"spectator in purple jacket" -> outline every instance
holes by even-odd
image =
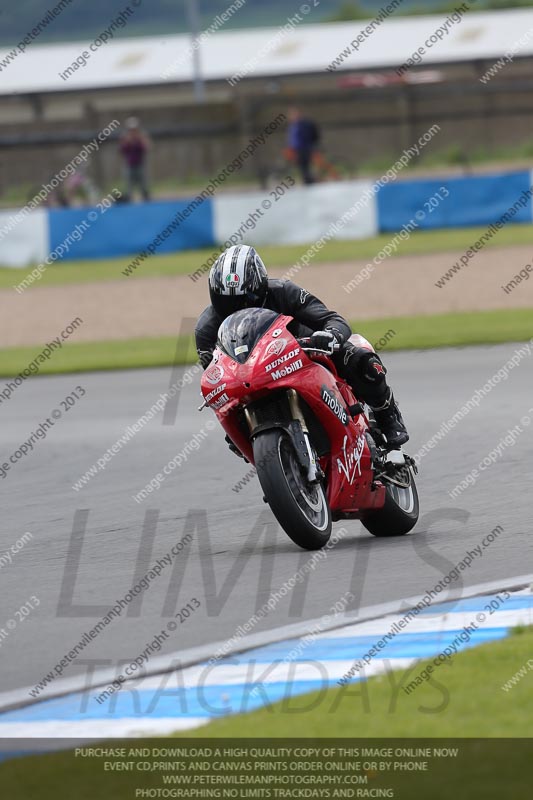
[[[132,201],[134,187],[138,187],[145,202],[151,198],[148,187],[146,162],[150,144],[148,137],[140,129],[139,120],[133,116],[126,120],[126,132],[120,140],[120,151],[124,160],[127,190],[125,200]]]
[[[289,120],[288,139],[288,148],[294,155],[294,159],[301,173],[304,184],[310,184],[314,183],[314,178],[311,171],[311,165],[314,153],[319,143],[320,137],[319,130],[315,122],[302,116],[301,111],[297,108],[290,108],[288,116]]]

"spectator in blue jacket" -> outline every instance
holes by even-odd
[[[304,117],[299,108],[291,108],[288,113],[289,124],[288,135],[288,146],[300,171],[304,184],[310,184],[314,183],[314,179],[311,170],[313,155],[319,143],[320,137],[319,130],[315,122]]]

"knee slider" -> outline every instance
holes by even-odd
[[[365,353],[360,362],[361,374],[363,378],[372,382],[373,383],[384,383],[387,372],[379,356],[373,353]]]

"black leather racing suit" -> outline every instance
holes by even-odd
[[[385,377],[386,371],[379,357],[363,348],[357,347],[347,341],[352,333],[351,328],[343,317],[327,308],[320,300],[307,291],[288,280],[269,279],[267,295],[262,307],[293,317],[297,324],[291,322],[291,331],[296,338],[310,336],[313,331],[328,330],[334,333],[338,341],[343,345],[341,350],[334,354],[333,359],[339,374],[349,382],[357,397],[372,407],[379,407],[385,402],[389,392]],[[209,305],[200,316],[195,329],[196,346],[201,363],[205,370],[209,364],[216,345],[218,329],[223,320],[218,316],[213,307]]]

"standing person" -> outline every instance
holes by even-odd
[[[134,186],[138,186],[145,201],[150,200],[150,194],[148,189],[146,168],[147,156],[150,146],[150,141],[140,128],[139,121],[136,117],[131,117],[126,120],[126,132],[120,140],[120,151],[124,161],[127,187],[125,200],[132,201]]]
[[[288,114],[289,123],[288,136],[288,146],[290,151],[294,154],[294,158],[301,173],[303,182],[308,185],[314,183],[314,178],[311,171],[311,165],[314,153],[320,141],[320,135],[318,127],[315,122],[304,117],[299,108],[290,108]]]

